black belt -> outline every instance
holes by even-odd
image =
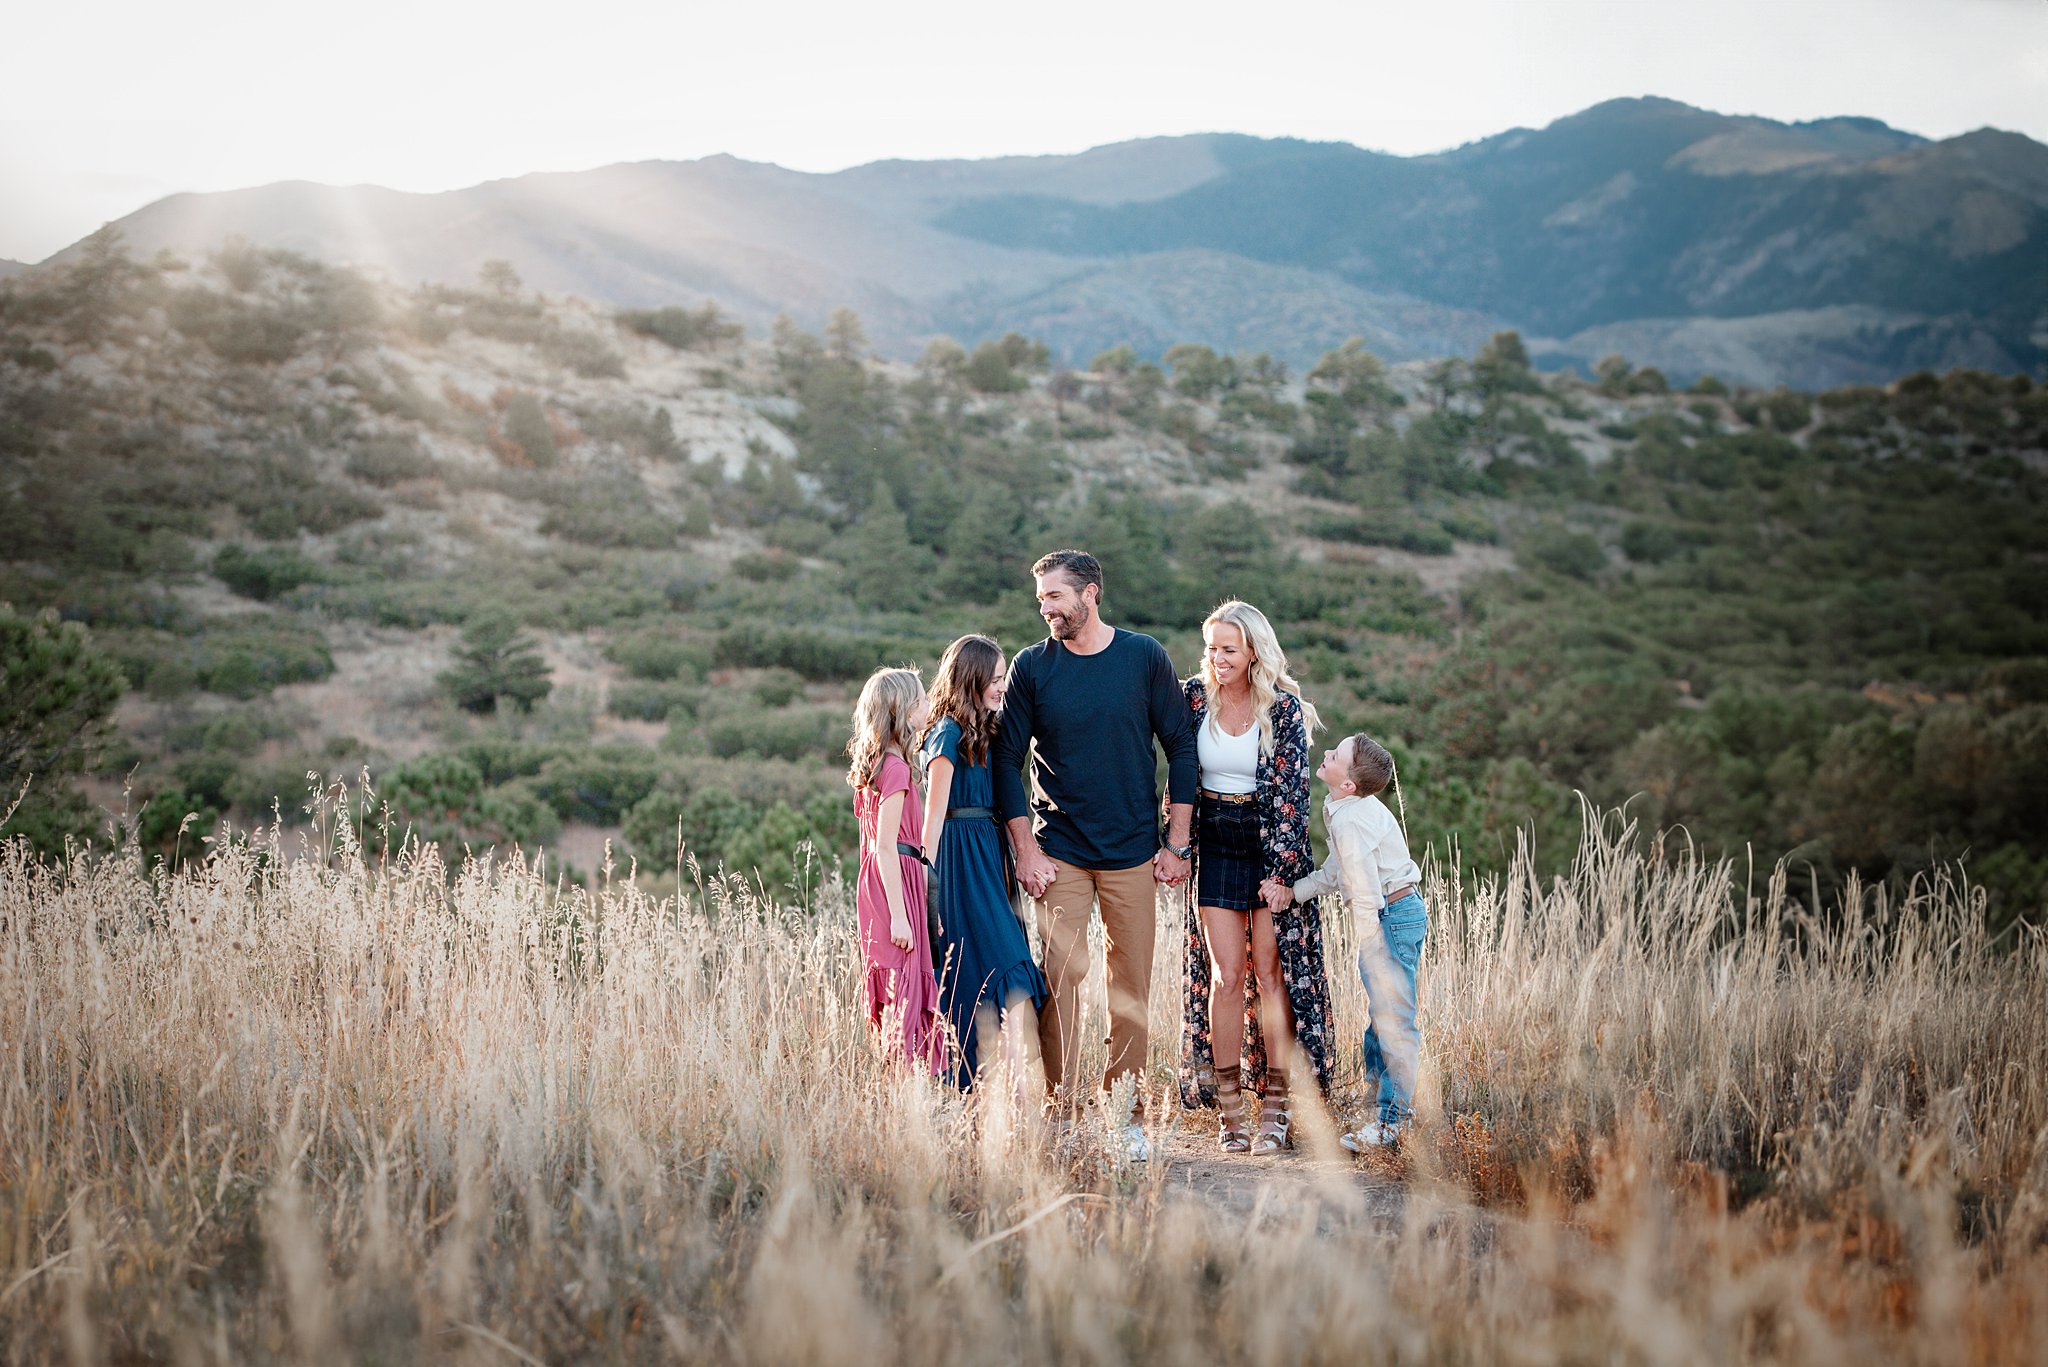
[[[929,867],[930,862],[925,856],[920,847],[906,842],[898,841],[895,846],[899,855],[912,858]]]
[[[1014,869],[1012,852],[1007,841],[1002,838],[1002,820],[996,808],[983,806],[961,806],[950,808],[947,814],[948,820],[959,819],[987,820],[997,826],[998,842],[1004,868],[1004,884],[1007,889],[1014,880]]]

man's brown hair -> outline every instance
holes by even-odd
[[[1348,776],[1360,797],[1375,795],[1383,791],[1391,782],[1395,769],[1394,760],[1386,749],[1363,733],[1357,733],[1349,737],[1353,750]]]
[[[1098,588],[1098,598],[1103,588],[1103,571],[1100,562],[1089,553],[1075,549],[1062,549],[1048,553],[1035,562],[1031,569],[1034,578],[1056,571],[1064,572],[1074,580],[1078,591],[1091,584]]]

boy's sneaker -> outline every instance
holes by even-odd
[[[1122,1133],[1124,1140],[1127,1160],[1132,1163],[1148,1163],[1151,1155],[1149,1140],[1142,1125],[1132,1124],[1125,1127]]]
[[[1368,1153],[1392,1147],[1397,1144],[1405,1128],[1401,1123],[1375,1120],[1367,1122],[1354,1131],[1341,1135],[1338,1140],[1341,1146],[1352,1153]]]

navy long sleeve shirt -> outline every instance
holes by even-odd
[[[1196,740],[1180,685],[1164,647],[1147,635],[1116,629],[1108,646],[1093,655],[1077,654],[1051,638],[1019,651],[1012,664],[993,763],[998,809],[1005,821],[1033,813],[1041,847],[1050,857],[1087,869],[1123,869],[1148,861],[1160,846],[1154,740],[1167,755],[1169,799],[1176,804],[1193,803],[1197,781]],[[1029,804],[1020,770],[1028,755],[1040,800]]]

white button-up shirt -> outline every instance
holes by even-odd
[[[1338,892],[1350,904],[1354,916],[1376,926],[1389,889],[1420,883],[1420,874],[1395,815],[1375,796],[1346,796],[1326,797],[1323,808],[1330,853],[1322,865],[1292,886],[1297,900]]]

